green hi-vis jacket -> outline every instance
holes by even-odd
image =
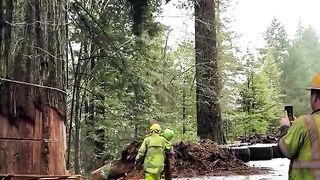
[[[289,171],[289,180],[320,180],[320,114],[314,114],[300,117],[293,122],[286,135],[282,137],[279,141],[279,147],[281,151],[285,156],[291,160]]]
[[[143,166],[145,171],[149,173],[158,174],[162,172],[164,168],[165,152],[165,150],[167,150],[171,149],[171,145],[169,141],[168,141],[163,137],[158,134],[155,133],[145,138],[141,146],[138,151],[138,155],[136,156],[136,160],[140,160],[139,159],[144,157],[144,162]]]

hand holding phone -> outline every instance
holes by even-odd
[[[287,111],[286,110],[284,115],[280,120],[280,124],[279,122],[280,127],[283,126],[290,126],[291,124],[290,119],[289,119]]]

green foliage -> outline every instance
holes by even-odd
[[[319,53],[319,37],[312,27],[305,28],[299,25],[296,36],[293,40],[289,40],[283,26],[274,18],[264,35],[266,42],[266,46],[260,52],[260,58],[256,58],[248,52],[240,62],[244,62],[237,66],[237,63],[227,63],[234,65],[235,69],[230,72],[243,72],[238,77],[233,74],[234,79],[239,79],[243,78],[239,86],[236,80],[233,85],[232,96],[227,96],[231,106],[223,106],[224,112],[225,127],[228,138],[232,139],[236,138],[239,134],[244,135],[251,133],[277,132],[278,122],[285,104],[293,105],[296,116],[310,112],[308,94],[305,90],[309,82],[312,75],[320,69],[318,61]],[[228,85],[224,84],[224,91],[228,93]],[[231,99],[235,97],[239,100],[235,103]],[[225,66],[227,71],[233,68]],[[225,72],[225,78],[231,77]],[[225,46],[222,50],[226,50]]]
[[[232,20],[227,15],[230,8],[231,0],[225,1],[218,1],[216,8],[217,14],[216,18],[217,28],[217,54],[219,71],[221,84],[220,103],[222,120],[223,120],[225,136],[226,136],[227,140],[236,138],[232,136],[233,132],[237,132],[238,129],[233,127],[233,122],[237,121],[232,114],[236,111],[237,106],[237,101],[239,81],[238,82],[240,71],[242,70],[242,66],[239,59],[236,55],[237,52],[239,52],[239,48],[234,41],[238,38],[237,32],[232,31],[230,27]]]
[[[71,77],[75,76],[74,65],[80,64],[81,84],[81,158],[81,166],[84,174],[103,165],[107,161],[117,158],[125,145],[135,139],[141,139],[147,134],[150,123],[159,122],[163,128],[172,128],[175,132],[175,140],[181,140],[180,136],[185,140],[196,140],[195,129],[195,110],[194,101],[195,95],[193,83],[194,69],[193,44],[186,42],[174,51],[168,51],[165,42],[165,28],[155,21],[145,22],[142,34],[138,37],[133,36],[129,27],[131,22],[125,17],[131,10],[121,1],[105,1],[109,5],[90,2],[82,3],[74,2],[71,7],[71,15],[72,23],[70,35],[72,43],[79,43],[81,48],[73,52],[76,60],[70,64],[70,71]],[[186,111],[183,119],[183,107]],[[182,130],[185,135],[181,136]],[[102,12],[101,8],[105,8]]]
[[[160,123],[163,129],[169,128],[175,131],[173,142],[186,141],[197,142],[196,125],[195,58],[193,41],[185,40],[175,50],[170,50],[166,47],[168,30],[154,19],[154,15],[160,11],[158,0],[149,1],[148,7],[138,21],[133,22],[128,18],[132,10],[127,0],[105,1],[71,2],[69,34],[71,43],[81,47],[77,49],[73,49],[74,59],[69,61],[69,75],[71,88],[76,78],[81,78],[80,88],[81,148],[81,165],[83,173],[88,173],[92,170],[101,166],[107,161],[117,158],[125,145],[133,140],[141,139],[148,133],[148,129],[151,123],[156,122]],[[299,28],[297,35],[294,40],[290,41],[282,25],[275,18],[264,35],[267,45],[262,50],[260,54],[255,56],[250,52],[241,52],[244,56],[239,56],[239,49],[234,42],[237,37],[237,33],[230,30],[230,19],[226,16],[230,1],[220,1],[217,7],[217,45],[219,73],[221,78],[221,93],[220,100],[225,133],[228,140],[237,139],[240,135],[259,134],[277,131],[278,123],[284,104],[292,104],[296,114],[307,112],[308,103],[307,94],[304,90],[308,83],[312,73],[320,69],[318,61],[320,50],[319,40],[318,36],[312,28]],[[138,37],[131,33],[134,22],[136,27]],[[80,66],[80,77],[76,77],[76,64]]]
[[[282,104],[281,97],[280,82],[279,84],[281,72],[273,58],[271,50],[266,50],[266,53],[261,60],[256,59],[254,56],[249,54],[244,57],[244,67],[243,74],[245,78],[244,83],[239,86],[239,95],[238,102],[239,106],[236,113],[230,112],[228,114],[228,121],[230,128],[228,137],[234,138],[234,130],[239,135],[260,134],[264,134],[268,132],[273,133],[277,131],[277,123],[281,110]]]
[[[300,30],[289,49],[288,57],[285,59],[283,69],[283,86],[285,97],[285,103],[293,105],[295,115],[306,114],[310,112],[308,95],[308,91],[304,91],[308,85],[313,74],[319,71],[320,67],[319,61],[320,51],[320,47],[319,36],[312,27],[308,27],[301,31]]]
[[[275,17],[264,35],[267,45],[264,51],[264,55],[268,51],[273,57],[280,71],[282,72],[281,77],[281,91],[283,95],[281,99],[286,104],[293,105],[295,115],[305,114],[310,112],[308,96],[308,92],[305,89],[309,82],[312,75],[320,69],[318,61],[320,47],[318,35],[312,27],[305,28],[299,24],[295,38],[290,42],[284,29],[280,22]]]
[[[189,142],[196,143],[200,141],[200,139],[197,135],[196,131],[188,131],[184,133],[181,131],[176,131],[179,132],[175,136],[172,141],[172,143],[177,143],[182,141],[187,142]]]
[[[241,107],[240,108],[240,112],[245,113],[244,117],[241,121],[244,131],[245,134],[250,133],[265,133],[266,127],[266,123],[258,123],[260,122],[267,121],[263,118],[263,114],[266,109],[265,104],[265,103],[267,99],[267,87],[266,80],[262,75],[252,71],[248,74],[247,78],[247,82],[241,87],[240,92],[240,98],[241,96],[240,103]],[[260,125],[264,125],[263,127]]]
[[[288,36],[282,24],[275,18],[273,18],[270,26],[269,26],[264,34],[264,38],[267,44],[265,49],[264,50],[266,54],[266,49],[272,55],[276,63],[281,66],[281,65],[286,57],[288,52],[289,44]]]
[[[146,31],[151,35],[154,36],[154,33],[157,28],[155,27],[159,24],[155,22],[154,21],[154,14],[152,13],[159,11],[160,9],[159,7],[161,6],[162,2],[161,0],[127,0],[130,2],[131,8],[131,14],[133,22],[132,29],[133,34],[137,36],[141,36],[142,32],[148,29],[150,30]]]
[[[135,139],[140,138],[145,135],[146,130],[151,122],[164,120],[159,116],[158,103],[155,94],[155,88],[152,84],[153,79],[149,76],[154,73],[158,66],[157,62],[162,57],[163,41],[159,35],[163,30],[159,23],[153,21],[151,16],[149,22],[144,23],[144,27],[139,38],[137,38],[131,33],[129,17],[130,7],[125,0],[118,1],[101,1],[99,4],[94,1],[82,2],[75,1],[71,2],[70,17],[72,23],[70,26],[70,40],[72,44],[80,44],[80,50],[73,51],[74,59],[70,66],[70,77],[76,76],[75,69],[75,65],[80,65],[80,74],[81,82],[80,86],[81,94],[80,100],[81,104],[81,166],[84,173],[88,172],[103,165],[104,161],[109,161],[119,156],[122,149],[125,145]],[[158,9],[155,4],[150,4],[148,11],[151,13]],[[148,33],[149,29],[153,33]]]
[[[282,100],[283,96],[281,91],[281,87],[280,80],[282,72],[281,72],[280,68],[278,68],[277,64],[272,55],[272,50],[271,50],[266,49],[267,53],[265,55],[263,59],[263,66],[261,74],[262,76],[266,77],[267,81],[267,90],[265,106],[266,107],[263,115],[266,119],[269,125],[269,132],[272,133],[276,133],[278,129],[275,127],[277,127],[279,118],[283,109],[283,102]]]

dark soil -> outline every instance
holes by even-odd
[[[226,175],[239,174],[243,175],[256,174],[266,173],[266,171],[261,169],[250,167],[244,163],[244,162],[237,158],[232,150],[219,148],[216,145],[206,142],[201,143],[197,145],[188,143],[180,142],[174,146],[175,152],[174,157],[176,158],[172,161],[173,173],[173,177],[188,177],[208,175],[216,176],[217,175]]]
[[[252,135],[244,137],[243,136],[239,138],[239,141],[241,141],[241,143],[248,143],[252,144],[263,143],[267,144],[270,143],[277,143],[278,139],[277,135],[269,134],[271,135]]]
[[[237,174],[242,175],[258,174],[267,173],[267,169],[263,169],[254,167],[250,167],[244,163],[244,162],[237,158],[232,150],[219,148],[215,145],[209,142],[202,142],[198,144],[194,144],[183,142],[174,145],[174,150],[172,155],[169,161],[172,172],[172,177],[184,177],[207,176],[218,176],[222,175],[224,176]],[[125,179],[136,179],[143,178],[143,171],[142,166],[134,166],[134,159],[137,153],[140,143],[133,142],[123,151],[121,159],[112,164],[113,166],[109,178],[115,179],[121,177],[126,176]]]

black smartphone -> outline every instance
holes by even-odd
[[[287,113],[289,120],[292,121],[294,120],[293,110],[293,106],[285,106],[285,110]]]

